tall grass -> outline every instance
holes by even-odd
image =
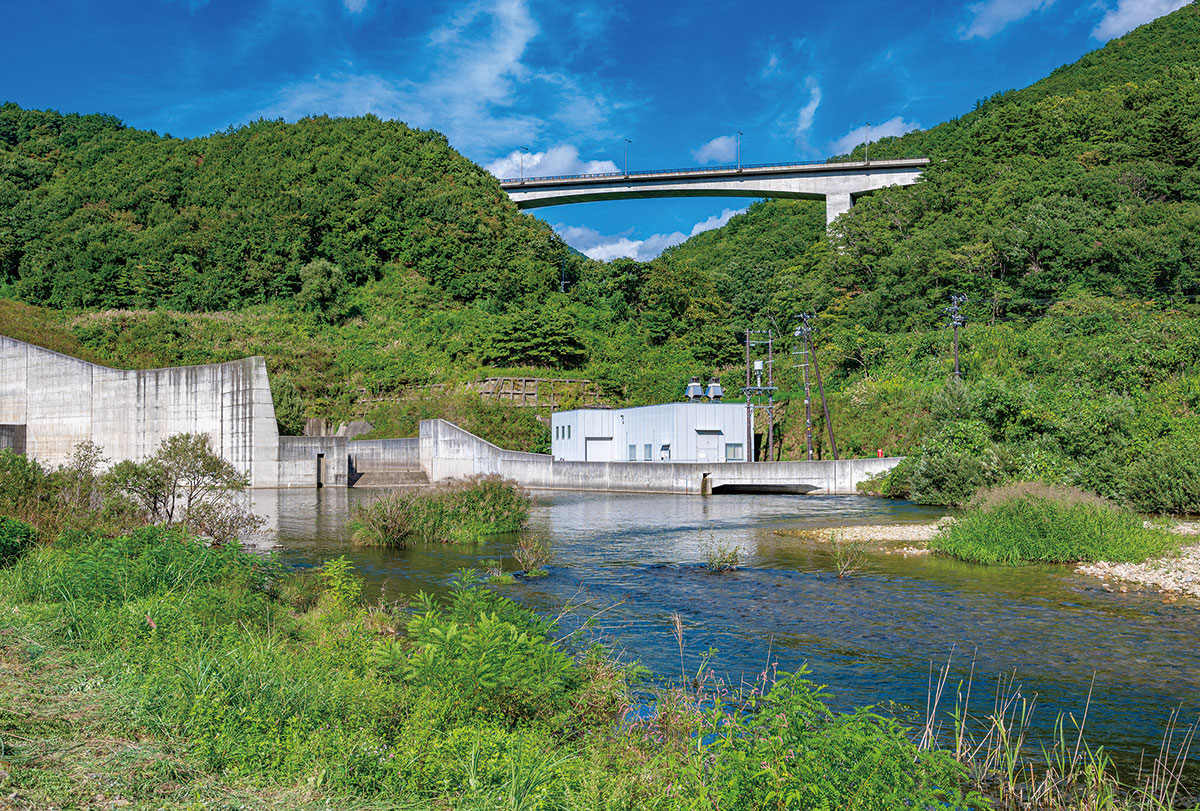
[[[514,532],[524,527],[528,520],[530,501],[529,495],[512,482],[496,477],[478,477],[441,483],[431,488],[393,491],[370,503],[356,506],[351,524],[354,542],[361,545],[403,548],[417,540],[466,543],[487,535]]]
[[[957,521],[940,532],[930,544],[931,550],[977,563],[1015,565],[1026,563],[1070,563],[1088,561],[1138,562],[1164,553],[1177,545],[1171,534],[1160,528],[1148,528],[1138,514],[1072,488],[1026,483],[984,491]]]

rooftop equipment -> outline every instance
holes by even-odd
[[[714,376],[710,378],[706,391],[706,395],[711,402],[720,402],[723,396],[723,389],[717,377]]]
[[[685,392],[685,398],[692,402],[699,402],[704,393],[699,377],[692,377],[687,386]]]

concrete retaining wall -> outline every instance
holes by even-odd
[[[26,455],[52,467],[67,462],[76,444],[88,440],[97,444],[111,461],[141,460],[152,454],[162,440],[173,434],[187,432],[209,434],[214,449],[250,478],[254,486],[277,486],[279,473],[278,434],[265,362],[261,356],[215,365],[129,371],[100,366],[0,335],[0,424],[24,425]]]
[[[420,469],[420,438],[402,438],[400,439],[366,440],[351,440],[347,446],[349,455],[351,472],[356,474],[383,473]]]
[[[431,481],[482,475],[498,475],[530,488],[701,494],[730,487],[775,488],[826,494],[854,494],[858,483],[899,464],[899,457],[842,460],[765,463],[572,462],[558,461],[547,455],[503,450],[443,420],[424,420],[420,425],[421,465]]]
[[[344,487],[348,485],[347,452],[348,440],[344,437],[333,437],[283,436],[278,438],[278,463],[277,486],[286,488],[299,487],[313,488],[317,486]]]

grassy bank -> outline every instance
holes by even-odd
[[[1178,545],[1178,540],[1163,528],[1147,527],[1139,514],[1073,488],[1027,483],[983,491],[964,514],[944,528],[931,541],[930,550],[974,562],[988,564],[1057,563],[1092,562],[1102,560],[1114,562],[1139,562],[1153,556],[1159,556]]]
[[[390,491],[369,503],[356,505],[351,525],[354,543],[370,546],[404,547],[418,540],[469,543],[485,536],[519,531],[528,522],[530,501],[528,494],[513,483],[496,477],[477,477],[472,479],[447,481],[428,488]]]
[[[296,808],[319,807],[435,809],[705,809],[993,807],[981,793],[1027,797],[1053,783],[1059,807],[1166,808],[1119,795],[1103,753],[1079,752],[1066,772],[1002,775],[993,722],[957,754],[934,747],[934,738],[866,708],[843,714],[829,710],[819,687],[799,676],[766,675],[756,684],[735,689],[702,670],[681,676],[681,687],[638,684],[642,671],[621,664],[606,650],[557,631],[553,624],[464,575],[444,600],[420,595],[408,606],[363,603],[360,583],[345,559],[330,561],[315,575],[297,575],[232,547],[209,547],[178,531],[151,527],[114,539],[73,532],[28,550],[0,573],[0,678],[5,711],[0,717],[0,791],[15,808]],[[1065,741],[1047,755],[1063,757]]]

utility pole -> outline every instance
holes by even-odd
[[[747,414],[746,418],[747,428],[747,445],[746,462],[754,462],[754,431],[753,404],[749,393],[751,388],[751,348],[750,331],[747,327],[745,334],[745,354],[746,360],[745,365],[746,377],[745,390]]]
[[[950,322],[954,329],[954,374],[957,379],[961,379],[959,360],[959,328],[965,324],[965,318],[961,312],[961,307],[967,300],[966,294],[952,294],[950,306],[944,310],[949,316]]]
[[[737,131],[737,169],[740,173],[741,169],[740,148],[740,139],[743,134],[743,131]]]
[[[827,401],[824,392],[813,340],[813,331],[810,321],[814,316],[810,314],[801,314],[799,317],[804,324],[807,343],[811,358],[821,400],[827,431],[834,460],[839,458]]]
[[[793,347],[793,355],[798,357],[800,362],[792,367],[798,367],[802,369],[803,377],[805,417],[805,431],[807,458],[810,462],[813,458],[812,428],[811,397],[809,375],[809,359],[808,328],[805,323],[795,328],[794,337],[802,341]]]
[[[627,138],[624,138],[624,174],[627,178],[628,174],[628,146],[631,142],[631,140]]]
[[[748,461],[753,461],[754,439],[754,409],[766,410],[768,416],[767,443],[764,461],[773,461],[773,449],[774,393],[778,390],[773,384],[773,341],[774,335],[772,330],[754,330],[746,329],[746,387],[742,390],[746,397],[748,442],[750,452],[747,457]],[[765,345],[767,349],[766,369],[767,377],[766,385],[763,384],[764,361],[760,360],[751,361],[751,346]],[[754,396],[767,396],[767,405],[756,405],[753,401]],[[751,382],[751,372],[753,368],[754,382]],[[754,338],[759,334],[766,338]]]

